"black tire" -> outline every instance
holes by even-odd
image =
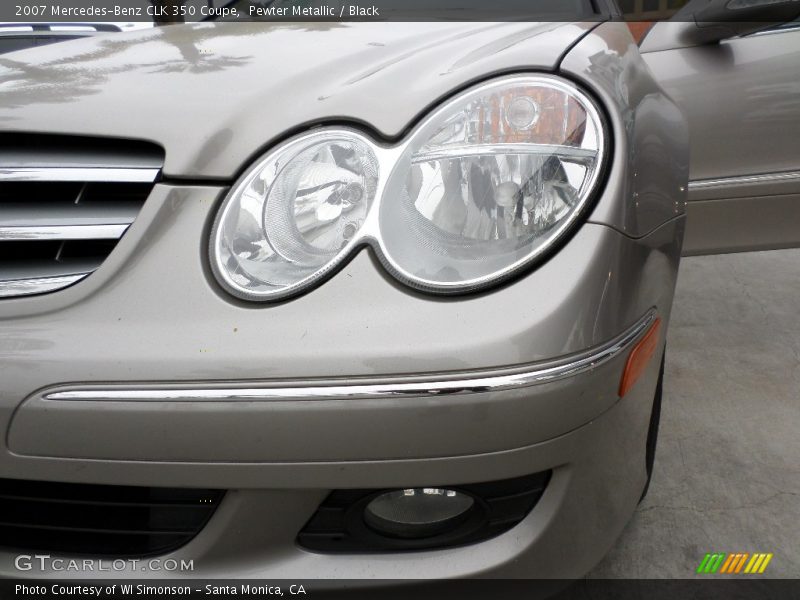
[[[663,353],[661,364],[651,414],[648,430],[648,435],[646,443],[646,453],[645,455],[647,479],[640,499],[640,503],[646,495],[651,481],[655,458],[660,419],[663,389],[663,385],[665,365],[665,352]]]

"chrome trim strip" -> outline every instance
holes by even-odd
[[[54,291],[68,286],[86,277],[90,273],[81,273],[71,275],[43,278],[36,278],[0,281],[0,297],[23,296]]]
[[[33,182],[37,181],[58,182],[114,182],[151,183],[155,181],[160,173],[160,169],[156,168],[90,167],[0,167],[0,181]]]
[[[49,25],[49,32],[75,32],[79,33],[84,32],[95,33],[98,31],[96,27],[89,25]]]
[[[766,183],[783,181],[800,180],[800,171],[789,171],[776,173],[729,177],[725,178],[696,180],[689,182],[689,190],[722,187],[754,183]]]
[[[411,159],[412,163],[426,162],[435,160],[479,156],[510,155],[551,155],[583,164],[591,164],[597,160],[598,151],[561,145],[536,144],[532,143],[505,143],[499,144],[455,145],[435,150],[416,152]]]
[[[791,32],[796,31],[800,29],[800,25],[792,25],[786,24],[786,25],[774,27],[769,29],[764,30],[755,32],[744,37],[753,37],[776,34]]]
[[[0,241],[41,240],[77,240],[100,239],[119,239],[128,228],[130,224],[87,224],[85,225],[41,225],[19,226],[0,226]]]
[[[280,401],[305,400],[350,400],[391,397],[426,396],[483,393],[524,388],[582,374],[601,366],[624,351],[656,321],[656,309],[651,309],[632,326],[616,338],[585,352],[565,358],[561,362],[533,365],[522,371],[482,376],[476,376],[464,373],[453,379],[446,379],[440,374],[427,380],[370,384],[291,386],[287,387],[213,388],[196,388],[110,389],[106,388],[80,389],[46,393],[42,398],[53,401]]]

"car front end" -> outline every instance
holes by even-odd
[[[202,23],[71,42],[69,57],[61,45],[11,55],[0,64],[0,373],[0,420],[5,434],[0,458],[3,576],[73,577],[57,564],[20,563],[19,555],[192,561],[192,572],[142,571],[129,561],[92,577],[325,578],[581,577],[606,553],[632,514],[648,481],[647,451],[683,235],[688,162],[686,124],[673,103],[655,84],[625,26],[619,23],[331,24],[265,27],[255,23]]]

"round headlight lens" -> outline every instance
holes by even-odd
[[[361,243],[371,244],[390,273],[405,284],[434,293],[453,293],[482,289],[508,277],[540,258],[567,233],[585,210],[597,185],[604,158],[605,138],[601,114],[591,99],[570,82],[553,76],[520,75],[500,78],[471,88],[434,111],[404,141],[393,147],[381,146],[351,129],[323,129],[292,139],[266,155],[237,182],[224,203],[212,232],[211,265],[220,282],[235,295],[247,299],[280,299],[298,293],[326,276]]]
[[[370,144],[358,134],[348,131],[327,131],[296,139],[268,155],[245,174],[229,195],[214,230],[212,245],[212,264],[216,273],[231,291],[244,298],[281,297],[289,295],[322,276],[344,258],[350,246],[358,240],[360,231],[375,195],[378,177],[378,163]]]
[[[422,123],[409,140],[407,148],[389,178],[380,207],[380,225],[384,252],[391,266],[406,283],[431,291],[469,291],[503,278],[542,255],[573,223],[586,205],[597,179],[603,148],[603,133],[599,113],[590,99],[571,84],[553,77],[510,77],[475,88],[449,102]]]

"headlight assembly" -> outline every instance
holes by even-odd
[[[220,282],[233,294],[249,300],[281,299],[300,292],[326,276],[362,244],[371,244],[390,273],[407,285],[434,293],[455,293],[483,289],[513,274],[544,255],[580,217],[596,187],[606,144],[600,114],[592,100],[570,83],[554,76],[508,76],[473,87],[432,112],[400,145],[384,146],[351,129],[325,128],[297,137],[275,148],[243,175],[226,198],[214,227],[211,242],[211,265]]]

